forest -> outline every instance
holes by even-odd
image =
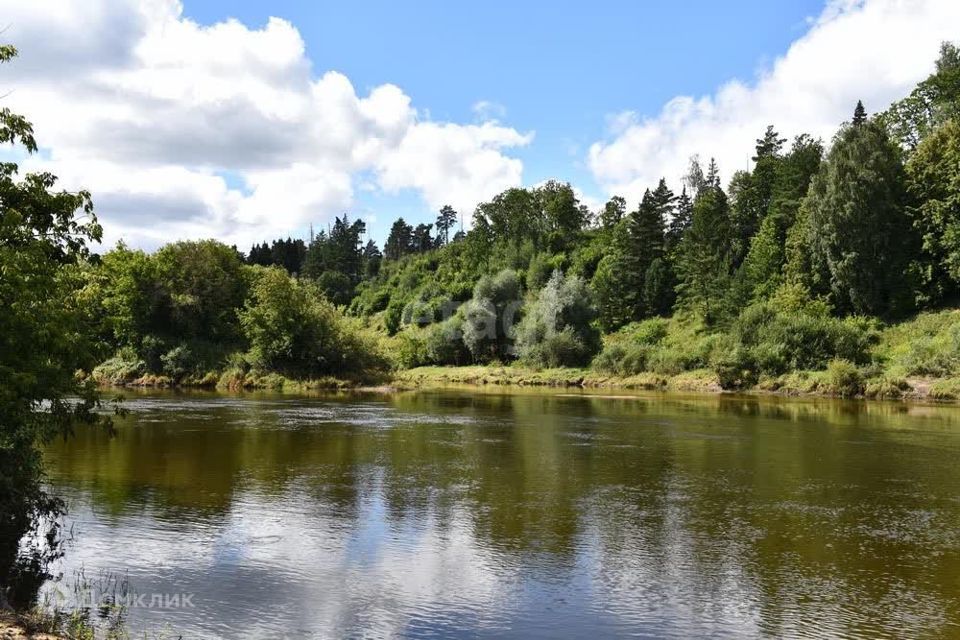
[[[274,239],[242,251],[214,240],[174,242],[150,254],[121,245],[74,267],[94,335],[113,354],[94,371],[98,382],[207,385],[232,388],[278,386],[292,380],[386,380],[392,372],[427,366],[508,364],[533,370],[574,367],[613,379],[639,376],[640,385],[663,386],[676,375],[711,381],[726,389],[760,388],[896,396],[908,389],[911,375],[947,379],[960,374],[960,323],[952,314],[960,282],[960,49],[944,42],[934,73],[885,111],[870,115],[859,101],[830,142],[802,134],[788,141],[771,125],[758,135],[750,171],[737,170],[724,186],[716,162],[693,157],[681,185],[651,184],[634,210],[617,195],[596,212],[579,202],[572,185],[553,181],[531,188],[511,188],[477,207],[466,225],[465,213],[443,206],[432,225],[396,219],[382,249],[366,236],[365,222],[342,216],[307,239]]]

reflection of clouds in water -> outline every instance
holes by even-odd
[[[260,637],[299,630],[334,637],[350,635],[397,636],[418,619],[446,613],[453,628],[474,631],[505,624],[503,617],[511,610],[507,589],[515,580],[515,571],[475,539],[467,512],[454,512],[441,527],[432,515],[419,522],[390,522],[381,492],[377,489],[364,496],[357,519],[344,519],[331,508],[313,504],[305,514],[302,487],[292,487],[286,496],[262,495],[252,491],[236,496],[229,513],[220,519],[189,518],[173,522],[148,509],[109,521],[96,517],[79,493],[72,498],[72,520],[76,526],[77,544],[72,546],[62,569],[68,577],[76,566],[127,574],[135,592],[194,593],[195,608],[176,611],[131,610],[133,625],[169,622],[175,631],[187,631],[189,637]]]
[[[590,403],[602,416],[575,402],[552,404],[541,398],[392,397],[388,403],[379,396],[368,403],[355,398],[139,398],[129,423],[148,427],[127,430],[113,443],[90,438],[56,450],[52,478],[73,487],[79,542],[67,554],[68,565],[128,571],[136,589],[196,594],[197,609],[171,612],[134,611],[135,622],[168,622],[191,637],[506,635],[515,637],[644,634],[655,636],[857,635],[881,637],[889,630],[943,629],[957,619],[949,572],[960,544],[952,457],[932,455],[915,441],[933,437],[927,431],[857,428],[856,438],[835,423],[793,424],[797,411],[694,412],[682,407],[625,411],[609,401]],[[863,453],[863,439],[874,441],[875,451]],[[947,450],[960,440],[947,434]]]

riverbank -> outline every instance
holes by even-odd
[[[174,388],[231,391],[271,391],[289,393],[353,390],[387,392],[460,385],[475,386],[584,388],[591,389],[614,389],[711,394],[730,393],[722,387],[718,374],[711,369],[699,369],[668,375],[646,372],[630,376],[609,375],[586,368],[560,368],[536,369],[519,365],[473,365],[469,366],[427,366],[397,371],[374,379],[345,379],[332,377],[306,380],[291,379],[275,373],[238,376],[211,375],[174,381],[164,376],[148,375],[122,380],[94,377],[100,386],[116,388]],[[883,375],[867,378],[856,369],[840,368],[836,370],[812,371],[796,371],[776,377],[761,377],[756,384],[736,389],[737,393],[752,395],[775,395],[787,397],[831,397],[949,403],[960,401],[960,378],[913,377],[899,378]]]
[[[400,390],[451,385],[476,385],[602,388],[714,394],[727,392],[721,387],[718,375],[711,370],[701,369],[673,375],[646,373],[626,377],[605,375],[589,369],[563,368],[538,370],[516,366],[466,366],[462,367],[420,367],[394,373],[391,384]],[[794,397],[837,397],[891,400],[954,402],[960,399],[960,380],[953,378],[938,379],[918,377],[898,379],[881,376],[868,379],[858,378],[849,371],[798,371],[776,377],[762,378],[753,386],[738,389],[737,393]]]
[[[42,625],[28,617],[15,615],[14,613],[0,611],[0,640],[63,640],[63,636],[55,635],[45,631]]]

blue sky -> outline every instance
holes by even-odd
[[[492,114],[521,131],[535,131],[534,143],[514,154],[524,161],[524,181],[530,184],[553,178],[570,181],[595,198],[605,197],[585,165],[584,156],[590,144],[605,134],[608,115],[630,109],[651,116],[676,94],[703,95],[732,78],[751,78],[809,28],[808,22],[824,8],[821,0],[710,2],[561,2],[549,3],[497,1],[480,3],[438,2],[308,2],[284,0],[269,2],[185,1],[185,15],[204,24],[234,17],[251,26],[263,25],[270,16],[285,18],[299,29],[316,72],[338,70],[348,75],[360,93],[384,83],[398,84],[431,118],[460,122],[475,120],[474,106],[481,101],[493,102]],[[378,237],[396,214],[426,219],[433,215],[413,192],[396,197],[362,196],[362,207],[378,216]]]
[[[859,98],[874,113],[905,94],[932,69],[941,40],[957,38],[960,3],[954,0],[843,0],[538,3],[359,2],[139,0],[0,0],[6,38],[20,48],[20,57],[0,74],[6,106],[32,119],[43,151],[23,165],[56,173],[65,188],[91,190],[108,245],[120,240],[150,249],[174,239],[215,237],[240,246],[287,235],[304,236],[311,223],[321,228],[342,212],[369,220],[371,236],[381,242],[395,217],[430,222],[442,204],[454,204],[468,221],[474,205],[511,186],[531,186],[551,178],[572,182],[592,208],[612,195],[623,195],[631,208],[662,175],[675,190],[692,154],[717,158],[724,181],[735,169],[748,168],[754,140],[772,123],[788,138],[805,132],[828,141]]]

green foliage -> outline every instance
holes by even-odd
[[[911,281],[911,257],[915,255],[913,233],[906,211],[905,177],[899,151],[889,140],[884,129],[874,121],[854,126],[845,126],[836,137],[834,144],[811,184],[805,205],[809,216],[805,240],[809,246],[814,287],[830,292],[834,304],[840,311],[866,314],[900,314],[912,308],[915,284]]]
[[[90,371],[105,353],[95,334],[97,320],[91,313],[82,288],[85,283],[81,263],[91,258],[87,244],[100,240],[101,234],[88,192],[56,191],[56,177],[47,173],[29,174],[19,179],[17,165],[3,162],[0,166],[0,352],[0,604],[25,605],[45,577],[43,570],[55,549],[45,543],[56,543],[57,528],[41,531],[39,539],[22,540],[27,532],[36,532],[45,519],[59,515],[61,503],[43,490],[41,458],[36,446],[41,441],[70,434],[77,425],[103,422],[96,410],[100,400],[92,384],[78,382],[77,370]],[[37,150],[30,123],[6,109],[0,111],[0,142],[19,143],[27,153]],[[0,61],[16,55],[11,46],[0,50]]]
[[[464,306],[463,339],[476,361],[487,362],[494,360],[505,361],[514,355],[513,343],[515,322],[518,318],[521,305],[521,293],[519,279],[515,271],[505,270],[494,276],[485,276],[479,280],[474,290],[473,297]]]
[[[922,313],[910,321],[889,327],[883,333],[876,351],[877,357],[883,361],[894,375],[905,376],[955,377],[960,375],[960,313],[954,310],[931,313]]]
[[[666,237],[665,220],[673,214],[675,197],[662,179],[656,190],[645,193],[638,209],[622,218],[610,232],[609,248],[606,256],[599,263],[592,281],[592,287],[599,302],[601,326],[606,330],[613,330],[631,321],[668,311],[672,305],[673,275],[666,258]]]
[[[851,397],[859,395],[864,391],[864,384],[863,377],[857,367],[852,362],[842,359],[833,359],[827,367],[827,377],[830,390],[834,393],[843,397]]]
[[[588,286],[582,279],[576,276],[564,276],[558,269],[537,296],[528,306],[522,321],[517,326],[516,347],[520,359],[529,364],[544,367],[576,366],[587,364],[599,347],[599,334],[591,324],[596,315]]]
[[[733,232],[731,225],[727,197],[718,186],[706,186],[694,201],[691,225],[680,242],[677,269],[680,280],[677,290],[680,305],[697,313],[710,324],[723,319],[729,315],[727,293],[732,281],[733,258],[731,251]]]
[[[879,339],[879,333],[875,323],[859,318],[836,319],[813,311],[779,312],[773,305],[761,303],[749,307],[742,312],[731,328],[732,350],[741,352],[741,360],[750,361],[758,374],[777,375],[793,370],[822,370],[833,358],[843,358],[854,362],[865,363],[870,360],[870,349]]]
[[[908,151],[916,149],[930,133],[948,120],[960,118],[960,49],[952,43],[945,42],[941,46],[940,54],[934,73],[916,87],[909,96],[892,104],[888,110],[879,116],[879,122],[888,129],[892,138]]]
[[[165,327],[175,335],[219,341],[229,341],[239,337],[235,310],[242,306],[246,293],[246,283],[241,275],[242,263],[236,250],[216,240],[176,242],[163,247],[151,258],[155,261],[157,276],[164,290],[164,315],[157,319],[154,328],[161,333]]]
[[[300,377],[315,377],[328,374],[337,375],[362,374],[381,365],[381,358],[369,341],[364,339],[356,327],[348,326],[345,319],[312,283],[293,280],[283,271],[276,268],[266,268],[259,273],[253,284],[250,298],[239,315],[244,334],[250,345],[251,360],[262,368]]]
[[[949,120],[922,141],[906,165],[909,189],[916,205],[911,209],[914,221],[922,236],[926,279],[933,298],[938,299],[946,294],[955,295],[960,289],[960,120]]]
[[[665,375],[673,375],[704,368],[710,364],[722,335],[708,329],[698,317],[678,315],[671,319],[652,318],[625,326],[619,331],[606,337],[603,351],[595,358],[592,367],[600,371],[628,376],[644,372],[650,372]]]

